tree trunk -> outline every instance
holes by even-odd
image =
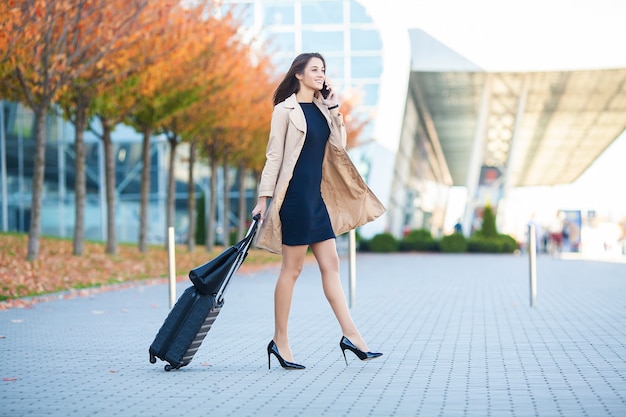
[[[228,246],[231,244],[230,239],[230,200],[229,171],[228,159],[227,155],[223,155],[223,206],[224,210],[223,223],[224,236],[223,241],[224,246]]]
[[[260,182],[261,173],[259,172],[255,172],[253,173],[255,180],[255,184],[259,184]],[[255,203],[258,199],[258,187],[255,187],[254,190],[253,200]]]
[[[87,106],[83,96],[79,94],[76,103],[75,132],[75,141],[74,145],[75,161],[75,221],[73,241],[73,254],[78,256],[84,254],[84,234],[85,212],[86,186],[85,161],[86,158],[85,153],[84,132],[86,128],[86,114]]]
[[[35,145],[33,163],[33,170],[32,189],[30,222],[28,238],[27,254],[27,258],[30,262],[38,258],[41,229],[41,218],[44,178],[45,162],[46,126],[46,115],[47,105],[40,105],[34,108],[35,124]]]
[[[215,243],[215,216],[217,204],[217,160],[214,147],[211,147],[209,158],[211,166],[210,193],[209,212],[207,222],[206,250],[210,252],[214,249]]]
[[[111,138],[111,133],[114,127],[106,120],[102,119],[103,133],[102,138],[103,142],[105,162],[105,176],[107,219],[107,228],[106,253],[112,255],[117,254],[116,221],[115,206],[116,208],[116,178],[115,165],[116,163],[114,149]]]
[[[194,168],[196,156],[196,145],[194,140],[190,140],[189,161],[189,168],[188,191],[188,215],[189,219],[188,236],[188,251],[192,253],[195,249],[196,212],[195,184],[194,173]]]
[[[140,193],[140,225],[138,246],[140,252],[145,253],[147,250],[147,234],[148,214],[148,210],[150,186],[150,140],[151,128],[145,128],[143,132],[142,151],[142,167]]]
[[[169,239],[167,238],[169,235],[169,227],[174,227],[175,203],[175,195],[176,191],[175,184],[176,184],[174,175],[175,167],[175,155],[178,142],[178,138],[176,134],[172,134],[172,137],[168,137],[168,141],[170,145],[170,150],[168,170],[167,189],[166,217],[165,244],[165,249],[169,250]]]
[[[239,215],[238,230],[237,237],[237,241],[241,241],[245,237],[248,216],[245,192],[245,181],[246,169],[245,164],[241,162],[238,169],[238,191],[239,199],[238,197],[239,210],[238,208]]]

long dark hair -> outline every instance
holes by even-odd
[[[321,54],[316,52],[312,53],[303,53],[297,56],[293,61],[289,69],[284,78],[278,86],[274,93],[273,100],[275,106],[286,99],[294,93],[298,92],[300,87],[299,82],[295,75],[303,73],[310,59],[315,58],[319,58],[323,63],[325,69],[326,65],[325,60]]]

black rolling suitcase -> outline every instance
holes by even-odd
[[[167,371],[180,368],[189,364],[202,343],[222,308],[224,303],[224,294],[232,277],[243,262],[250,246],[257,229],[258,216],[255,216],[246,236],[243,240],[228,249],[211,261],[190,271],[189,276],[193,285],[186,289],[173,307],[157,334],[149,349],[149,357],[150,363],[156,363],[157,358],[167,362],[164,368]]]

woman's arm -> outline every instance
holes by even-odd
[[[275,188],[283,159],[284,151],[284,146],[288,123],[288,111],[281,103],[274,108],[271,121],[269,140],[266,149],[266,162],[262,172],[258,191],[259,199],[255,207],[252,212],[253,217],[256,213],[260,213],[262,221],[265,216],[265,210],[267,206],[267,199],[273,197]]]

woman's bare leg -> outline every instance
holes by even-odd
[[[322,282],[325,295],[340,325],[343,335],[347,337],[353,344],[361,350],[368,352],[369,348],[359,332],[351,316],[339,276],[339,259],[336,248],[336,243],[335,239],[330,239],[325,241],[312,244],[311,247],[319,266],[322,278]]]
[[[274,307],[275,325],[274,340],[280,354],[286,361],[293,362],[293,356],[290,348],[288,336],[288,321],[293,292],[296,281],[300,274],[306,254],[307,246],[289,246],[283,245],[282,250],[282,264],[280,273],[276,284],[274,296]]]

